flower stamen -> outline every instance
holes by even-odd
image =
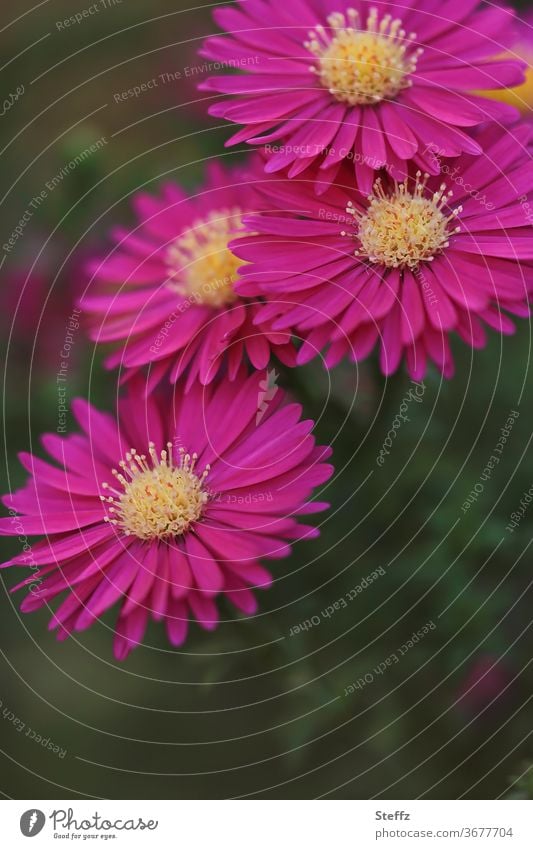
[[[237,271],[244,263],[229,250],[228,243],[245,229],[242,223],[242,210],[235,208],[212,211],[206,218],[195,221],[192,226],[178,237],[167,250],[166,259],[170,274],[168,282],[169,287],[184,297],[193,299],[198,303],[218,308],[232,303],[238,298],[233,288],[238,276]]]
[[[460,231],[460,227],[450,228],[451,224],[462,211],[463,207],[459,206],[446,215],[445,209],[453,192],[447,190],[446,184],[442,183],[437,191],[428,197],[426,189],[429,175],[417,171],[414,189],[410,190],[408,179],[398,185],[390,195],[385,192],[380,177],[375,181],[373,194],[368,198],[369,206],[365,212],[358,211],[350,201],[345,211],[354,218],[358,225],[357,233],[353,234],[361,246],[354,252],[355,256],[365,258],[370,262],[392,268],[404,267],[415,268],[423,261],[432,262],[436,255],[449,246],[450,236]]]
[[[327,19],[331,32],[320,24],[311,31],[304,46],[319,59],[317,65],[311,67],[311,71],[319,76],[320,82],[337,100],[352,105],[371,105],[385,99],[393,99],[401,90],[413,84],[408,78],[415,70],[422,49],[413,49],[412,44],[416,38],[416,33],[406,33],[400,19],[393,19],[390,14],[384,15],[380,22],[377,8],[371,7],[366,20],[366,28],[361,26],[360,13],[351,7],[345,14],[337,12],[330,14]]]
[[[203,485],[209,473],[209,465],[199,476],[195,470],[198,455],[186,453],[182,446],[178,450],[179,457],[176,465],[173,459],[173,447],[171,442],[157,454],[154,443],[149,442],[149,459],[132,448],[119,464],[121,471],[113,468],[112,473],[122,490],[104,482],[102,488],[112,494],[100,497],[101,501],[109,505],[105,521],[121,528],[125,535],[134,535],[143,540],[160,539],[185,533],[193,523],[199,519],[209,496]]]

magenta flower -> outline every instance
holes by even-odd
[[[295,0],[284,4],[273,0],[250,0],[214,10],[215,20],[229,35],[208,37],[200,53],[240,72],[207,79],[199,88],[232,96],[211,106],[210,113],[244,127],[227,143],[278,144],[266,168],[272,173],[289,166],[289,177],[297,176],[320,156],[321,162],[315,179],[332,182],[343,159],[353,159],[358,183],[365,192],[371,188],[373,170],[386,165],[394,179],[404,180],[407,161],[432,174],[438,173],[438,162],[428,145],[437,142],[444,156],[481,152],[478,144],[464,130],[493,119],[499,122],[517,116],[517,111],[471,92],[517,85],[523,78],[523,63],[495,56],[512,44],[514,11],[500,4],[487,4],[474,0],[436,0],[370,3],[353,0]]]
[[[379,343],[382,372],[392,374],[405,356],[409,373],[417,380],[424,376],[428,359],[434,361],[447,378],[454,373],[448,335],[455,331],[471,347],[482,347],[486,340],[484,324],[506,334],[515,330],[508,313],[523,317],[529,315],[527,295],[532,283],[533,238],[531,234],[533,163],[527,147],[533,134],[530,124],[518,124],[511,132],[492,126],[476,136],[486,153],[482,158],[466,154],[444,164],[442,177],[428,177],[413,169],[404,184],[379,177],[369,198],[357,190],[351,171],[345,168],[336,184],[318,199],[311,181],[269,179],[263,184],[271,206],[280,212],[246,217],[245,224],[256,233],[242,240],[233,250],[250,264],[243,268],[239,292],[253,297],[262,292],[271,302],[260,311],[259,320],[277,319],[272,327],[282,330],[290,329],[304,341],[297,358],[301,364],[326,348],[326,365],[333,366],[346,355],[353,360],[363,359]]]
[[[83,433],[67,436],[45,435],[41,442],[57,466],[26,453],[19,458],[32,477],[24,488],[3,500],[12,515],[0,520],[0,534],[19,536],[44,534],[47,538],[3,565],[31,566],[35,572],[16,587],[31,586],[21,608],[25,613],[43,607],[67,590],[49,625],[61,640],[88,627],[115,603],[120,602],[114,647],[116,658],[123,659],[143,638],[148,619],[164,620],[169,641],[177,647],[184,642],[191,618],[210,631],[218,623],[217,597],[223,595],[239,610],[252,615],[258,607],[252,589],[269,587],[272,577],[259,560],[283,558],[290,553],[292,541],[317,537],[318,531],[297,521],[298,516],[324,510],[328,504],[309,501],[314,488],[329,479],[333,468],[324,462],[332,450],[314,445],[311,421],[300,421],[301,406],[283,403],[283,392],[267,382],[264,374],[256,373],[248,378],[201,387],[198,383],[186,394],[179,385],[170,404],[143,398],[134,379],[131,395],[119,402],[119,422],[79,399],[72,408]]]
[[[525,83],[513,88],[498,89],[490,92],[490,96],[497,100],[510,104],[515,107],[525,116],[531,117],[533,106],[533,14],[530,12],[517,19],[516,37],[508,54],[521,59],[526,63]]]
[[[140,222],[131,232],[119,228],[113,232],[118,245],[103,258],[91,263],[91,270],[98,282],[96,294],[89,293],[81,300],[82,307],[91,317],[91,336],[95,341],[118,343],[119,347],[105,362],[110,369],[118,365],[133,373],[151,364],[149,388],[166,376],[174,383],[185,371],[189,387],[197,378],[205,385],[223,368],[232,381],[246,356],[256,369],[265,368],[273,351],[287,365],[294,365],[294,350],[287,332],[273,332],[267,322],[257,322],[258,302],[237,296],[235,289],[241,262],[228,248],[228,241],[235,239],[243,229],[242,218],[244,213],[258,210],[260,200],[251,183],[253,170],[235,169],[226,171],[214,163],[209,169],[207,184],[202,191],[190,197],[175,184],[165,184],[160,197],[138,194],[133,202]]]
[[[457,699],[458,706],[475,715],[481,712],[506,692],[512,682],[512,677],[509,669],[506,664],[495,656],[488,654],[482,654],[470,666],[458,692]]]

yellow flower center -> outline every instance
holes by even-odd
[[[195,473],[196,454],[189,455],[180,447],[178,463],[174,465],[172,443],[167,443],[167,448],[157,454],[154,444],[149,443],[150,460],[144,455],[139,455],[135,449],[131,449],[120,463],[121,473],[113,468],[112,473],[122,490],[105,483],[101,487],[113,494],[100,497],[103,502],[110,505],[104,521],[120,527],[126,535],[134,535],[143,540],[159,539],[185,533],[193,522],[198,520],[208,499],[208,494],[203,485],[209,471],[208,465],[200,476]]]
[[[509,59],[516,59],[516,53],[523,59],[528,62],[529,67],[526,70],[525,77],[525,81],[521,84],[513,88],[505,88],[487,91],[476,91],[474,94],[485,96],[498,101],[509,104],[517,108],[524,115],[530,115],[533,105],[533,51],[517,46],[514,54],[504,54],[504,58]]]
[[[448,247],[450,235],[459,231],[460,227],[450,228],[451,224],[463,209],[459,206],[446,215],[444,210],[453,191],[446,192],[446,184],[441,184],[438,191],[426,197],[426,186],[429,175],[417,172],[415,184],[412,192],[408,188],[408,181],[397,185],[392,194],[386,195],[379,177],[374,186],[374,194],[369,197],[369,205],[365,213],[358,212],[350,201],[345,211],[358,222],[358,230],[355,235],[361,246],[354,254],[365,258],[372,263],[381,264],[390,268],[404,267],[415,268],[421,261],[432,261],[437,253]]]
[[[407,77],[415,70],[418,58],[423,51],[410,49],[416,36],[413,32],[407,35],[400,21],[387,14],[379,21],[378,9],[371,7],[366,22],[366,28],[361,27],[360,15],[355,9],[348,9],[346,15],[336,12],[330,15],[327,19],[331,32],[319,24],[309,35],[309,39],[304,46],[318,58],[318,65],[310,69],[319,76],[321,84],[339,101],[352,105],[370,105],[385,99],[394,98],[400,90],[411,85]]]
[[[241,210],[236,208],[213,211],[206,218],[197,221],[173,242],[168,250],[166,259],[171,275],[168,284],[173,290],[194,302],[217,308],[233,302],[238,298],[233,288],[238,276],[237,271],[244,263],[228,249],[228,242],[244,230]]]

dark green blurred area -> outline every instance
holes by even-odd
[[[48,611],[22,617],[9,589],[23,577],[22,569],[3,572],[0,673],[1,792],[12,798],[213,798],[245,795],[306,798],[329,794],[337,798],[494,797],[504,794],[533,759],[532,728],[532,506],[512,534],[505,528],[533,481],[531,450],[533,404],[530,325],[523,320],[515,337],[490,336],[489,347],[477,353],[455,344],[457,375],[448,383],[431,371],[420,403],[412,403],[382,468],[375,461],[410,384],[403,374],[385,382],[373,361],[326,374],[318,363],[296,372],[281,371],[280,384],[301,399],[307,416],[317,419],[316,437],[333,445],[337,475],[325,494],[333,506],[323,517],[320,540],[298,545],[291,559],[273,564],[277,583],[261,597],[260,615],[248,621],[223,608],[224,622],[214,635],[194,627],[183,651],[170,651],[161,626],[151,628],[143,645],[121,666],[112,659],[113,614],[83,634],[60,645],[47,630]],[[57,372],[69,314],[83,285],[83,263],[112,226],[131,219],[127,195],[168,176],[190,187],[199,182],[206,159],[241,155],[222,148],[229,131],[208,118],[194,87],[202,72],[183,73],[195,65],[195,47],[212,28],[209,10],[181,11],[182,3],[122,1],[62,32],[55,23],[85,6],[51,0],[2,31],[2,90],[6,96],[22,84],[26,91],[2,118],[1,243],[6,241],[33,199],[70,160],[101,137],[106,143],[50,191],[1,267],[0,309],[6,359],[4,394],[6,473],[2,491],[17,488],[25,479],[15,454],[38,446],[38,435],[57,425]],[[111,409],[116,391],[115,375],[102,370],[102,355],[79,329],[76,334],[68,378],[68,399],[80,393]],[[497,466],[469,511],[460,509],[479,480],[512,410],[520,411]],[[378,568],[385,573],[329,618],[320,614]],[[372,673],[429,621],[436,626],[381,675]],[[177,70],[183,76],[122,102],[113,95]],[[28,726],[67,752],[61,759],[26,735]],[[291,637],[293,626],[318,616],[320,623]],[[373,680],[345,697],[345,687],[367,675]],[[487,676],[476,685],[474,671],[489,658]],[[5,10],[3,26],[31,7]],[[7,540],[2,546],[5,560],[21,546]],[[27,727],[18,732],[10,713]]]

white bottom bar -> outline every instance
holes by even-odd
[[[457,849],[480,846],[533,849],[533,801],[527,801],[280,801],[276,800],[252,801],[159,801],[155,800],[105,801],[31,801],[1,801],[0,806],[0,844],[8,849],[21,846],[50,847],[68,844],[127,847],[188,847],[196,849],[273,849],[325,849],[329,847],[405,847],[409,849],[447,847]]]

